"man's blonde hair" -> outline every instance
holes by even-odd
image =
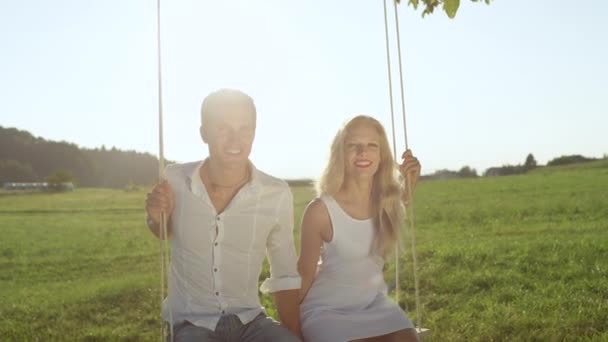
[[[205,127],[208,123],[210,118],[217,114],[219,108],[227,108],[243,106],[250,107],[255,124],[256,118],[256,107],[252,98],[240,90],[224,88],[226,89],[220,89],[209,94],[203,101],[201,108],[201,125]]]

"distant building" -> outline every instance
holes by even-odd
[[[31,192],[40,191],[73,191],[75,187],[73,183],[69,182],[59,184],[58,186],[44,182],[8,182],[3,184],[3,189],[7,191],[33,191]]]

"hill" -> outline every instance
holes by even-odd
[[[522,175],[422,181],[415,195],[416,231],[422,325],[433,331],[426,341],[608,341],[608,194],[608,160],[568,166],[545,167]],[[159,243],[147,230],[144,223],[143,190],[131,192],[113,189],[81,189],[75,192],[54,194],[12,194],[0,192],[0,230],[3,234],[0,249],[0,336],[9,341],[61,340],[88,341],[157,341],[159,337]],[[416,312],[410,248],[408,240],[400,257],[400,303],[411,318],[416,319]],[[299,242],[299,226],[303,209],[315,194],[310,186],[293,186],[295,238]],[[385,277],[392,293],[395,263],[389,262],[385,268]],[[264,295],[261,300],[271,315],[277,316],[270,295]],[[266,264],[260,280],[270,275]]]
[[[74,177],[77,184],[84,187],[101,187],[120,188],[130,184],[146,185],[154,183],[158,176],[158,158],[148,153],[142,153],[134,151],[124,151],[114,148],[108,149],[104,147],[93,149],[81,148],[72,143],[47,140],[34,136],[28,132],[12,128],[5,128],[0,126],[0,184],[6,182],[40,182],[58,171],[67,171]]]

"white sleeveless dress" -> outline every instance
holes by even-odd
[[[305,342],[340,342],[383,335],[400,330],[413,327],[412,323],[396,303],[387,296],[387,287],[383,277],[383,259],[379,256],[369,254],[373,237],[373,219],[358,220],[349,216],[331,196],[325,195],[320,198],[327,207],[333,228],[333,236],[330,243],[324,242],[316,277],[301,305],[301,326]]]

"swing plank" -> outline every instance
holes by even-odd
[[[430,329],[422,328],[416,328],[417,335],[420,337],[425,337],[431,334],[431,330]]]

